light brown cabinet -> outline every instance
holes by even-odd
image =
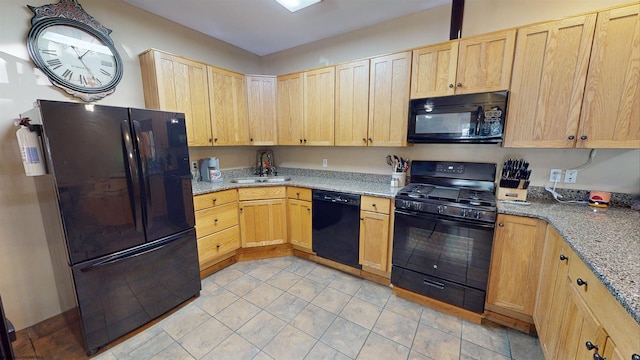
[[[580,138],[575,147],[588,148],[627,148],[636,149],[640,147],[640,6],[635,5],[604,11],[598,14],[585,89],[579,128],[577,134]]]
[[[577,141],[578,127],[591,46],[596,18],[596,14],[589,14],[519,29],[513,68],[513,73],[508,105],[509,117],[505,129],[504,147],[538,147],[551,148],[574,147]]]
[[[540,264],[544,245],[546,229],[546,222],[537,219],[525,217],[499,214],[497,218],[493,246],[485,309],[501,314],[509,316],[531,324],[533,323],[533,314],[540,269]]]
[[[390,236],[389,232],[390,226],[390,215],[391,203],[390,199],[379,198],[367,196],[361,196],[360,226],[359,245],[359,264],[363,265],[363,270],[372,269],[382,272],[386,272],[390,271]]]
[[[223,256],[232,252],[240,247],[240,232],[239,228],[237,194],[236,189],[195,196],[194,199],[195,223],[199,261],[201,271],[217,263]]]
[[[268,146],[277,145],[276,103],[276,77],[264,75],[247,75],[246,79],[248,110],[249,138],[249,144],[259,146]]]
[[[303,145],[322,145],[327,146],[334,145],[335,91],[335,66],[330,66],[322,68],[303,72],[303,134],[302,141]]]
[[[369,60],[362,60],[336,66],[335,125],[335,146],[367,146],[372,140],[368,132],[369,110]]]
[[[379,146],[406,146],[409,92],[409,88],[411,73],[411,51],[370,58],[369,93],[369,104],[368,145]]]
[[[304,136],[303,125],[303,88],[302,73],[296,73],[277,77],[277,136],[279,145],[302,145]]]
[[[143,84],[145,107],[153,109],[181,112],[185,114],[186,120],[187,140],[189,146],[203,146],[210,145],[211,137],[211,125],[207,76],[207,65],[178,56],[151,49],[139,54]]]
[[[411,76],[411,98],[419,98],[458,94],[474,93],[504,90],[509,89],[515,40],[516,35],[515,30],[506,30],[425,47],[413,51],[413,66]]]
[[[248,145],[249,141],[247,107],[247,102],[245,82],[245,76],[241,74],[208,65],[208,74],[209,99],[211,118],[212,145],[216,146],[221,145]]]
[[[311,189],[295,187],[287,187],[287,233],[289,242],[301,250],[308,252],[312,252],[312,216]]]
[[[287,224],[285,194],[285,187],[257,187],[255,188],[238,188],[240,222],[241,234],[241,243],[243,248],[286,243],[287,237]]]

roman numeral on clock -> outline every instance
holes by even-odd
[[[73,77],[73,72],[68,69],[66,69],[64,73],[63,72],[62,77],[67,79],[67,80],[71,81],[72,75]]]
[[[47,62],[48,66],[55,70],[61,67],[62,65],[62,63],[60,59],[50,59],[52,60],[47,60]]]
[[[54,50],[46,49],[41,49],[41,51],[43,54],[52,55],[57,55],[57,50],[53,49]]]
[[[79,80],[80,84],[84,84],[84,85],[88,84],[87,81],[87,79],[81,74],[79,74]]]
[[[100,72],[104,75],[111,77],[112,75],[110,73],[103,69],[100,69]]]

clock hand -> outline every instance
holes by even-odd
[[[87,51],[83,53],[83,54],[79,56],[79,59],[82,60],[82,58],[91,50],[87,50]]]
[[[85,55],[90,51],[88,50],[82,55],[80,55],[76,47],[72,45],[71,48],[75,51],[78,56],[78,58],[82,64],[88,72],[93,78],[97,80],[97,79],[90,69],[86,64],[82,58]]]

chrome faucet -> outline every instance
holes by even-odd
[[[273,159],[269,156],[269,152],[263,151],[265,152],[260,153],[259,158],[258,164],[256,167],[256,174],[261,177],[271,175],[277,175],[276,167],[272,165]]]

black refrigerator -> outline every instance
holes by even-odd
[[[189,161],[184,114],[163,111],[38,100],[35,108],[21,117],[28,117],[41,136],[48,175],[38,177],[39,199],[46,196],[46,181],[54,207],[46,208],[46,199],[40,202],[57,284],[69,281],[80,316],[85,347],[88,354],[95,353],[100,347],[148,322],[199,293],[201,286],[200,281]]]

